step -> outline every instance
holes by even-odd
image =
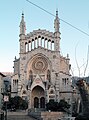
[[[22,111],[23,112],[8,112],[7,115],[7,120],[36,120],[36,119],[32,117],[27,115],[27,113]]]

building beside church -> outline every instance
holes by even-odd
[[[2,93],[4,92],[4,79],[6,76],[2,73],[0,71],[0,110],[2,108],[3,98],[3,97]]]
[[[27,34],[26,33],[26,25],[24,19],[24,15],[22,12],[22,16],[20,24],[20,31],[19,38],[20,49],[19,56],[18,60],[15,56],[14,65],[14,73],[12,77],[11,85],[12,89],[12,97],[17,96],[17,95],[22,97],[22,98],[27,100],[29,104],[29,108],[45,108],[45,104],[50,101],[48,100],[60,101],[60,99],[64,99],[70,103],[71,103],[72,97],[71,79],[70,70],[70,66],[71,66],[69,62],[70,60],[68,55],[65,57],[62,56],[60,52],[60,43],[61,37],[60,39],[60,34],[59,27],[60,29],[60,24],[58,16],[58,11],[56,11],[56,14],[54,22],[54,32],[51,32],[44,29],[32,30],[34,31]]]

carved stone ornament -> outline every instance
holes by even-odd
[[[46,70],[48,66],[47,60],[43,57],[39,56],[40,57],[36,57],[33,61],[32,65],[32,69],[39,72],[42,72]]]

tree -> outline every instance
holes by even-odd
[[[55,111],[68,112],[68,110],[70,107],[70,106],[63,98],[62,101],[61,99],[59,103],[54,101],[55,100],[50,100],[46,105],[47,110]]]
[[[74,119],[77,120],[89,120],[89,116],[85,115],[87,116],[83,115],[79,115]]]
[[[70,104],[68,104],[64,99],[61,99],[58,106],[59,110],[59,111],[66,112],[68,112],[66,111],[70,108]]]
[[[20,107],[22,110],[26,110],[28,108],[28,104],[26,100],[22,100],[22,103]]]
[[[13,104],[15,108],[16,109],[20,109],[22,102],[22,98],[18,96],[15,96],[13,99],[14,104]]]
[[[54,102],[53,100],[50,100],[46,105],[47,110],[56,111],[57,111],[58,106],[58,102]]]
[[[28,108],[28,102],[27,101],[22,99],[21,97],[17,96],[13,97],[15,98],[10,98],[8,103],[7,106],[8,109],[15,110],[19,109],[24,110]],[[3,108],[5,108],[5,102],[3,105]]]

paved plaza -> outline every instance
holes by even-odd
[[[7,120],[36,120],[36,119],[31,117],[27,115],[27,112],[23,111],[19,112],[8,112],[7,116]]]

